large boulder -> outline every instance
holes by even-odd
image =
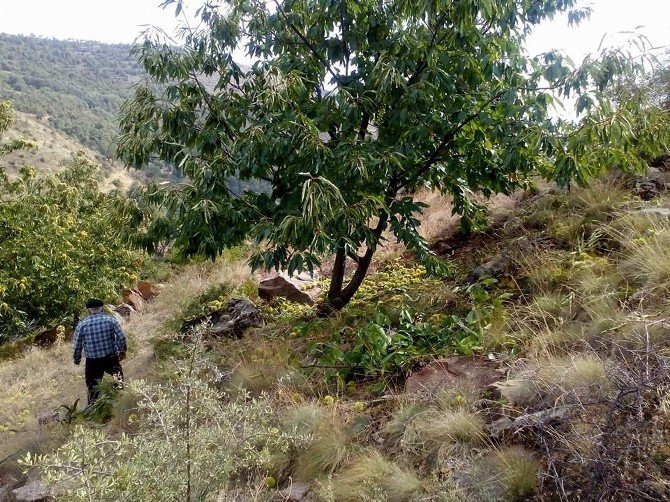
[[[259,309],[248,299],[238,299],[234,298],[229,301],[226,307],[210,313],[207,315],[198,316],[185,322],[182,326],[182,331],[185,332],[191,328],[205,323],[207,334],[223,337],[241,337],[247,329],[254,327],[261,327],[264,323],[263,316]]]
[[[321,292],[315,285],[313,278],[306,274],[301,274],[296,276],[290,277],[285,273],[274,273],[261,279],[258,290],[259,297],[266,301],[270,301],[277,297],[281,297],[293,302],[313,305]]]
[[[441,390],[456,389],[467,387],[482,391],[492,384],[501,380],[506,372],[496,367],[496,363],[481,357],[467,356],[454,356],[433,361],[418,371],[410,375],[406,381],[405,390],[406,394],[419,394],[434,393]]]
[[[140,312],[144,310],[145,306],[145,302],[143,297],[138,290],[133,288],[134,289],[127,289],[123,290],[122,294],[124,302],[132,307],[135,311]]]
[[[226,311],[220,314],[215,323],[212,319],[212,327],[208,330],[210,334],[220,336],[240,336],[249,328],[262,326],[264,321],[263,316],[259,309],[248,299],[231,299],[228,303]]]
[[[46,483],[42,481],[33,481],[19,488],[12,490],[12,494],[16,502],[41,502],[51,500],[53,499]]]
[[[160,293],[157,287],[151,283],[147,281],[139,281],[136,285],[136,290],[140,293],[144,300],[149,301],[156,297]]]

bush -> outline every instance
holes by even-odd
[[[56,174],[37,177],[32,169],[25,168],[16,182],[0,176],[0,338],[0,342],[25,335],[33,328],[54,321],[60,322],[79,312],[87,297],[94,296],[109,300],[115,299],[121,286],[131,284],[135,279],[137,256],[125,248],[118,236],[121,221],[113,215],[111,206],[114,196],[101,193],[94,177],[97,168],[82,156],[77,156],[65,170]]]
[[[188,359],[177,363],[176,378],[169,383],[157,384],[135,381],[130,384],[130,391],[137,400],[137,411],[128,415],[127,420],[134,424],[134,434],[108,435],[98,428],[76,427],[68,442],[55,453],[44,456],[28,456],[24,463],[42,470],[44,479],[52,487],[61,487],[59,501],[115,500],[151,501],[158,500],[210,500],[220,492],[241,484],[261,485],[272,465],[272,459],[307,440],[295,430],[280,430],[281,424],[275,421],[273,409],[264,398],[252,399],[245,395],[227,396],[220,394],[210,382],[214,369],[207,364],[201,344],[195,344]]]

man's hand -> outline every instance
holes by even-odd
[[[126,356],[126,352],[119,352],[118,356],[119,360],[120,361],[121,361],[125,360]]]

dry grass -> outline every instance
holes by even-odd
[[[70,343],[62,343],[47,349],[33,348],[17,358],[0,363],[0,425],[3,438],[0,442],[0,459],[32,447],[37,436],[46,441],[44,434],[51,438],[51,433],[38,423],[38,416],[49,413],[63,404],[71,406],[76,399],[80,399],[80,410],[86,403],[86,389],[82,365],[77,367],[72,362]],[[184,305],[216,283],[242,284],[251,274],[242,260],[234,263],[210,262],[190,265],[164,285],[159,296],[147,305],[144,312],[136,314],[123,326],[128,336],[131,349],[123,366],[127,379],[145,377],[153,368],[153,352],[149,340],[161,331],[166,322]]]
[[[428,410],[416,416],[406,431],[403,440],[403,446],[407,452],[427,462],[433,462],[439,459],[443,453],[449,455],[468,447],[482,445],[486,439],[485,426],[483,419],[478,415],[462,409],[448,411]]]
[[[315,423],[312,441],[304,451],[299,452],[296,464],[295,477],[302,480],[310,481],[325,475],[331,474],[347,462],[353,453],[353,445],[346,427],[334,412]]]
[[[406,502],[417,499],[422,487],[420,481],[413,472],[385,459],[377,452],[372,452],[364,456],[358,458],[346,467],[327,485],[325,498],[340,502],[376,501],[399,502]]]
[[[649,225],[642,234],[639,230],[639,219],[629,218],[624,223],[624,227],[621,231],[621,241],[624,247],[623,258],[620,265],[623,273],[635,283],[644,286],[651,284],[654,287],[666,286],[670,280],[670,224],[667,219],[654,218],[649,220]]]
[[[572,396],[584,398],[595,393],[604,393],[610,388],[609,375],[604,362],[594,353],[588,353],[561,358],[546,358],[533,361],[531,367],[524,370],[518,375],[499,387],[503,395],[513,405],[526,406],[543,402],[549,405],[554,405],[559,401],[563,401]]]
[[[540,481],[541,466],[531,452],[520,447],[503,447],[499,450],[490,452],[480,460],[468,471],[467,477],[468,491],[473,495],[473,500],[492,501],[518,501],[529,500],[539,487]]]

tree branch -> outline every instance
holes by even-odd
[[[468,124],[474,120],[487,108],[508,91],[506,89],[497,93],[489,99],[476,111],[470,115],[456,127],[444,135],[440,143],[429,157],[418,166],[414,166],[412,170],[417,167],[419,168],[415,175],[409,178],[405,182],[399,183],[397,191],[409,186],[414,185],[434,164],[441,160],[446,150],[452,143],[460,131]]]
[[[288,26],[298,37],[303,43],[312,53],[319,61],[324,67],[331,75],[336,82],[340,76],[334,73],[327,60],[322,57],[315,48],[310,42],[295,25],[290,22],[286,13],[282,7],[277,0],[274,1],[274,2],[278,10],[286,22]]]

